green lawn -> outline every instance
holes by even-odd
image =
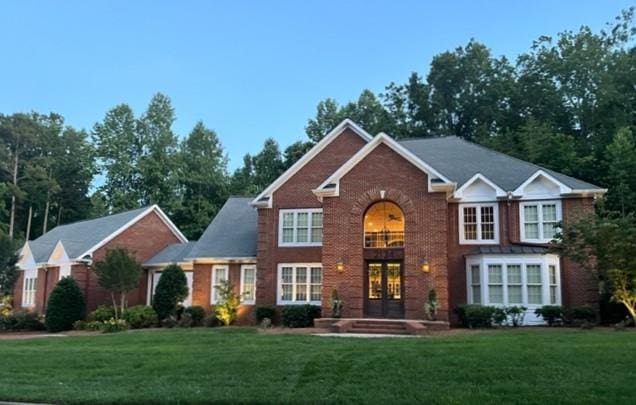
[[[139,331],[108,335],[5,341],[0,341],[0,399],[62,403],[110,402],[139,403],[315,403],[365,402],[390,404],[422,402],[433,403],[636,403],[636,333],[605,330],[586,331],[561,329],[492,331],[443,337],[366,339],[277,334],[260,334],[252,329],[197,328],[188,330]]]

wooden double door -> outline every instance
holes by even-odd
[[[366,260],[364,279],[365,279],[365,316],[372,318],[404,318],[404,294],[403,271],[403,260]]]

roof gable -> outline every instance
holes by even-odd
[[[16,265],[21,269],[31,269],[37,267],[35,259],[28,242],[27,241],[20,251],[19,255],[19,259]]]
[[[272,208],[272,199],[273,193],[296,174],[303,167],[323,150],[328,145],[347,129],[349,129],[361,137],[364,141],[369,142],[373,137],[350,119],[345,119],[337,126],[316,144],[300,159],[280,176],[262,192],[255,198],[251,202],[252,206]]]
[[[480,173],[474,174],[474,176],[455,191],[454,196],[457,199],[468,202],[487,201],[506,196],[506,192],[494,183]]]

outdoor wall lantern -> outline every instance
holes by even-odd
[[[344,259],[340,259],[336,264],[336,269],[338,272],[339,273],[343,273],[345,269]]]
[[[420,262],[420,266],[421,270],[425,273],[429,273],[430,271],[430,265],[427,259],[426,258],[422,258]]]

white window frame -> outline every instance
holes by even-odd
[[[546,238],[544,234],[543,207],[545,205],[555,205],[556,213],[556,222],[558,223],[562,221],[562,205],[560,200],[543,200],[539,201],[528,201],[519,203],[520,233],[520,239],[522,242],[537,243],[548,243],[554,239],[552,238]],[[537,206],[538,232],[538,238],[532,239],[525,236],[525,206]]]
[[[316,305],[322,305],[320,300],[311,301],[311,268],[321,268],[321,281],[320,285],[322,290],[322,283],[324,278],[322,263],[279,263],[277,273],[277,305],[303,305],[307,304]],[[292,300],[282,300],[282,269],[285,267],[292,267]],[[307,299],[303,301],[296,301],[297,283],[296,279],[297,277],[297,268],[303,268],[307,268],[306,295]],[[321,292],[321,300],[322,298],[322,291]]]
[[[38,272],[37,269],[28,269],[24,271],[24,276],[22,294],[22,307],[26,308],[30,308],[35,307],[37,291]]]
[[[561,279],[560,270],[558,266],[553,263],[548,263],[548,278],[547,282],[549,290],[548,297],[550,305],[558,305],[562,302],[561,291]],[[555,274],[555,283],[552,283],[550,276],[550,268],[554,266]],[[554,287],[556,291],[555,296],[555,301],[553,304],[552,299],[551,292],[550,290]]]
[[[155,278],[158,284],[158,282],[164,269],[158,270],[148,270],[147,296],[147,300],[146,298],[147,305],[151,306],[155,293],[156,289]],[[184,274],[186,275],[186,279],[188,290],[188,296],[180,303],[186,306],[192,306],[193,294],[194,272],[190,270],[184,270]]]
[[[499,220],[498,203],[467,203],[458,205],[459,215],[459,234],[460,244],[470,245],[481,244],[479,245],[490,244],[499,244]],[[466,239],[464,223],[464,208],[470,208],[472,207],[476,208],[477,232],[477,239],[472,240],[470,239]],[[493,207],[494,231],[494,239],[483,239],[481,225],[482,221],[481,208],[483,207]]]
[[[312,242],[313,216],[314,213],[320,213],[322,216],[323,210],[320,208],[314,208],[312,209],[279,209],[278,228],[278,245],[282,247],[295,247],[318,246],[322,246],[322,231],[324,224],[321,227],[321,242]],[[285,213],[293,213],[293,233],[292,242],[283,242],[283,218]],[[302,213],[306,213],[308,216],[307,231],[308,233],[307,238],[308,238],[307,242],[298,242],[298,227],[297,223],[298,214]]]
[[[527,314],[534,313],[534,309],[538,308],[544,305],[550,305],[550,286],[556,286],[557,294],[557,303],[552,305],[561,305],[561,290],[562,286],[560,274],[560,260],[557,255],[549,254],[544,255],[536,254],[534,255],[491,255],[471,256],[466,259],[466,274],[467,302],[470,304],[476,303],[472,293],[472,284],[471,265],[478,265],[480,269],[480,281],[481,305],[504,306],[524,306],[528,308]],[[542,304],[529,304],[527,290],[528,285],[527,278],[527,265],[540,265],[542,281],[541,285],[542,295]],[[488,266],[492,264],[501,265],[503,273],[503,303],[489,303],[489,290]],[[507,265],[521,265],[522,287],[522,303],[509,303]],[[550,284],[549,275],[549,266],[554,266],[556,274],[556,285]]]
[[[215,287],[216,285],[216,274],[218,270],[225,269],[225,280],[229,280],[229,265],[212,265],[210,285],[211,285],[210,296],[210,304],[213,305],[217,304],[218,302],[216,295],[217,292]]]
[[[254,304],[256,299],[257,269],[255,264],[245,264],[241,266],[240,282],[240,286],[241,304]],[[254,269],[254,280],[253,295],[252,299],[244,299],[244,293],[246,292],[245,287],[245,272],[249,269]]]

